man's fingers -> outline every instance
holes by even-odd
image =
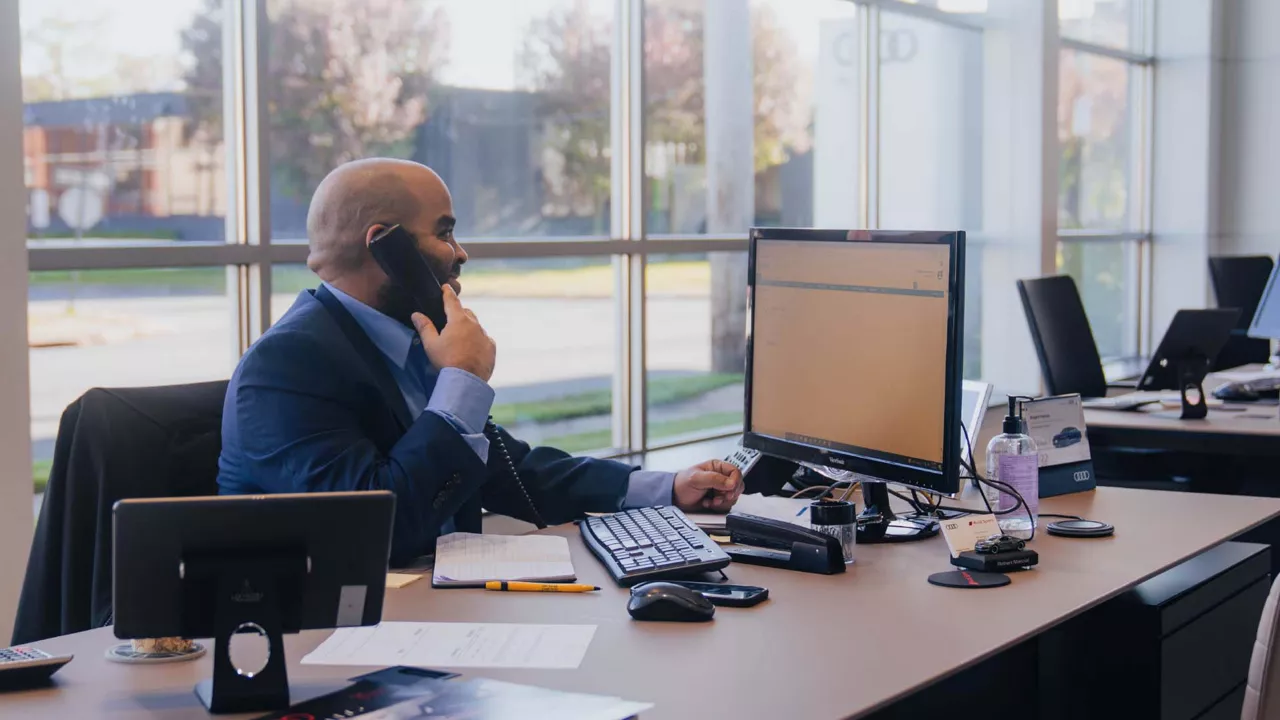
[[[423,339],[424,343],[438,338],[439,334],[433,323],[422,313],[414,312],[410,318],[415,328]]]
[[[718,473],[705,470],[695,470],[690,477],[690,485],[695,488],[701,490],[719,490],[723,489],[725,478]]]
[[[452,287],[453,286],[447,285],[442,286],[443,301],[446,317],[448,321],[453,321],[455,318],[459,318],[466,312]]]

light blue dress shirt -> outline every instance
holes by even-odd
[[[388,369],[400,390],[414,420],[424,411],[436,413],[452,425],[483,462],[487,462],[489,442],[483,431],[495,397],[494,391],[485,381],[462,369],[449,367],[438,370],[431,365],[417,333],[409,327],[327,284],[329,290],[352,316],[387,361]],[[673,473],[640,470],[631,473],[623,504],[624,508],[671,504],[674,479]],[[454,531],[453,521],[449,520],[442,528],[441,535]]]

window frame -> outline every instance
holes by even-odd
[[[1136,218],[1136,226],[1131,229],[1072,229],[1059,226],[1057,240],[1063,246],[1082,243],[1124,243],[1130,248],[1129,253],[1135,262],[1126,264],[1125,286],[1131,287],[1135,313],[1132,342],[1138,357],[1150,354],[1152,346],[1152,292],[1151,263],[1153,234],[1151,193],[1155,56],[1154,50],[1155,3],[1150,0],[1135,0],[1139,27],[1137,33],[1139,50],[1127,50],[1059,35],[1057,59],[1063,50],[1122,61],[1127,65],[1137,86],[1129,88],[1131,123],[1131,173],[1127,190],[1135,207],[1129,214],[1131,223]]]
[[[723,234],[648,234],[644,222],[644,0],[614,0],[614,26],[611,59],[610,105],[612,156],[610,232],[609,236],[464,239],[470,256],[483,259],[512,259],[566,256],[608,256],[613,258],[615,285],[615,365],[613,373],[612,446],[594,455],[625,455],[734,434],[738,429],[652,443],[647,422],[646,296],[645,267],[650,255],[747,251],[747,232]],[[225,60],[223,89],[228,201],[225,243],[124,244],[105,247],[72,246],[66,243],[36,243],[28,245],[29,271],[177,267],[227,267],[235,316],[236,340],[230,349],[237,358],[271,325],[272,267],[306,262],[307,246],[294,242],[276,242],[271,236],[269,174],[266,131],[265,3],[248,0],[224,1],[223,56]],[[1130,188],[1138,205],[1139,228],[1131,232],[1058,231],[1058,242],[1135,242],[1141,259],[1133,271],[1139,299],[1138,348],[1149,349],[1151,209],[1150,199],[1153,56],[1059,37],[1059,48],[1119,59],[1139,68],[1136,162]],[[879,61],[877,34],[881,12],[890,12],[981,33],[993,22],[983,13],[953,13],[903,0],[840,0],[857,5],[866,58],[860,90],[862,120],[861,215],[868,227],[878,227]],[[1150,0],[1143,0],[1144,51],[1152,47],[1153,8]],[[1057,51],[1048,60],[1056,74]],[[981,233],[974,233],[971,241],[981,244]]]

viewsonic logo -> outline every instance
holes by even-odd
[[[238,603],[253,604],[261,602],[264,594],[251,588],[248,580],[245,580],[241,589],[231,596],[231,600]]]

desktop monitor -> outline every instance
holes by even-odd
[[[1256,309],[1248,333],[1249,337],[1273,340],[1280,339],[1280,283],[1277,279],[1280,275],[1280,263],[1273,269]]]
[[[287,708],[289,701],[282,634],[304,630],[376,624],[380,621],[391,540],[395,498],[389,491],[346,492],[120,500],[113,508],[113,608],[115,636],[122,639],[171,637],[214,638],[212,679],[196,685],[196,695],[213,712],[245,712]],[[267,663],[255,672],[236,667],[230,656],[231,637],[248,631],[263,637],[268,645]]]
[[[894,523],[885,481],[952,495],[960,490],[964,233],[764,228],[751,230],[748,266],[748,323],[744,446],[781,458],[853,471],[862,477],[866,507],[860,526],[859,542],[919,539],[936,533],[936,524]]]

